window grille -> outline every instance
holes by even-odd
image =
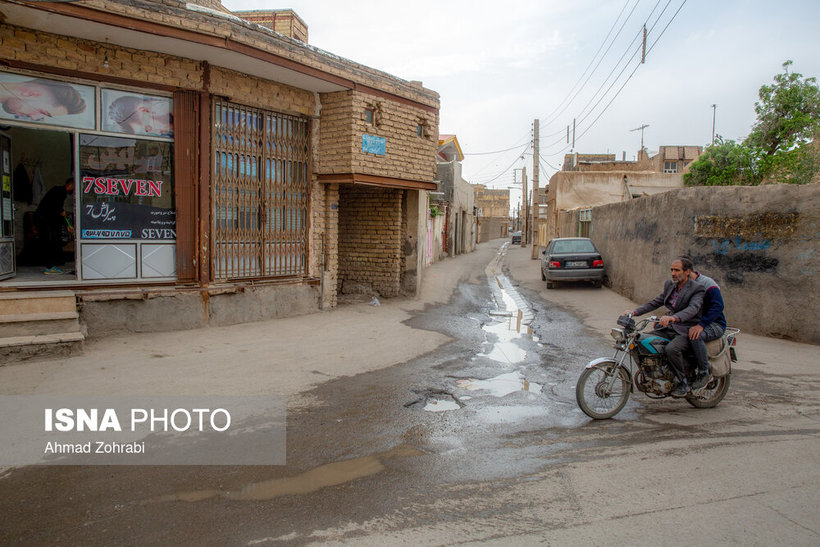
[[[592,212],[591,208],[587,209],[583,209],[579,211],[578,221],[578,237],[589,237],[590,233],[592,216]]]
[[[307,271],[307,241],[309,198],[309,125],[307,119],[224,102],[216,101],[214,105],[214,172],[213,176],[214,228],[213,250],[215,279],[261,278],[305,275]]]
[[[665,161],[664,164],[664,173],[673,173],[671,174],[677,173],[677,162],[675,161]]]

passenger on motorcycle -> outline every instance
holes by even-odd
[[[670,312],[659,319],[660,328],[657,334],[671,340],[664,348],[671,367],[677,379],[677,383],[670,395],[677,397],[685,397],[690,390],[686,377],[686,362],[683,354],[689,348],[689,330],[700,322],[705,291],[704,286],[690,279],[693,268],[692,261],[686,257],[678,257],[670,265],[671,279],[666,281],[662,292],[652,300],[634,310],[627,310],[625,314],[637,316],[653,311],[662,306],[666,306]]]
[[[725,331],[727,323],[723,312],[724,308],[724,302],[718,285],[713,279],[698,272],[692,271],[689,278],[704,286],[705,290],[702,311],[702,317],[698,324],[693,326],[689,330],[689,338],[697,363],[697,374],[692,384],[692,389],[699,389],[707,385],[710,377],[708,356],[706,346],[706,342],[720,338]]]

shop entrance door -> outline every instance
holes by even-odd
[[[15,276],[15,249],[13,207],[11,159],[11,139],[7,134],[0,132],[0,280]]]

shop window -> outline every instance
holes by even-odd
[[[215,125],[214,130],[215,151],[214,174],[214,269],[216,279],[234,279],[306,275],[307,271],[307,242],[309,191],[309,126],[308,119],[217,101],[214,106]]]
[[[81,240],[176,240],[173,167],[172,159],[173,143],[165,142],[83,134],[80,138],[80,180],[78,186],[80,197],[79,226]]]

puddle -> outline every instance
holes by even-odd
[[[526,358],[527,352],[514,342],[524,335],[532,335],[532,330],[529,326],[533,319],[533,314],[526,302],[518,293],[506,276],[498,275],[493,278],[498,287],[493,289],[498,310],[489,313],[490,316],[499,320],[499,322],[483,326],[483,330],[495,338],[492,347],[485,353],[479,353],[478,356],[485,357],[504,364],[511,365],[523,362]]]
[[[437,390],[428,390],[421,392],[415,391],[421,397],[404,405],[407,408],[420,408],[425,411],[434,412],[441,412],[460,409],[462,406],[457,398],[450,393]]]
[[[427,401],[427,403],[422,410],[433,412],[441,412],[451,410],[456,410],[461,408],[459,404],[453,400],[437,399],[432,399]]]
[[[528,381],[521,372],[515,372],[507,373],[485,380],[468,379],[464,380],[458,380],[456,383],[457,387],[471,391],[480,390],[484,390],[489,391],[491,395],[498,397],[503,397],[515,392],[523,391],[535,394],[540,394],[542,389],[542,385]]]
[[[218,498],[232,500],[253,501],[269,500],[282,496],[308,494],[327,487],[343,484],[361,478],[377,474],[385,469],[384,460],[403,457],[422,456],[424,452],[408,445],[398,445],[389,451],[328,464],[317,467],[295,476],[275,479],[249,484],[239,490],[234,491],[206,490],[179,493],[151,500],[157,502],[180,501],[195,502]]]

